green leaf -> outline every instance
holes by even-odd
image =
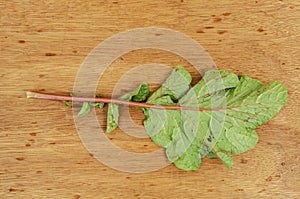
[[[83,102],[82,108],[81,109],[78,114],[79,116],[83,116],[87,114],[91,111],[91,106],[102,108],[104,107],[104,103],[100,102]],[[72,102],[68,101],[64,101],[64,104],[67,108],[71,105],[68,105]],[[97,95],[96,95],[95,97],[101,97]],[[73,96],[72,92],[70,95],[71,96]]]
[[[221,152],[217,152],[217,155],[222,161],[226,166],[227,168],[231,168],[233,164],[233,158],[229,153]]]
[[[201,159],[200,154],[197,148],[197,144],[199,144],[201,143],[197,141],[194,141],[198,143],[196,144],[194,144],[185,151],[186,152],[175,160],[177,161],[174,161],[175,166],[182,169],[187,170],[197,170],[200,166],[202,160]]]
[[[102,108],[104,107],[104,103],[100,102],[89,102],[90,106],[92,106]]]
[[[71,104],[70,106],[71,102],[69,101],[63,101],[63,103],[66,108],[70,108]]]
[[[120,97],[121,100],[127,100],[137,102],[141,102],[146,100],[149,95],[150,92],[147,84],[144,83],[142,84],[137,88],[135,90]]]
[[[180,112],[172,110],[165,110],[167,111],[156,109],[144,109],[144,113],[147,119],[144,122],[144,126],[148,135],[150,136],[153,142],[160,146],[167,147],[173,139],[172,137],[176,135],[181,130],[180,128],[180,124],[178,123],[180,120]]]
[[[212,70],[206,72],[202,80],[201,80],[192,88],[188,91],[188,93],[179,100],[179,104],[188,107],[202,108],[201,107],[207,108],[212,107],[211,104],[212,98],[216,95],[221,95],[219,96],[220,98],[219,103],[216,97],[213,101],[216,104],[222,103],[222,93],[224,97],[224,93],[227,88],[228,89],[236,87],[240,83],[238,78],[237,75],[222,70],[218,71],[216,70]]]
[[[135,90],[120,97],[121,100],[126,100],[138,102],[145,101],[148,96],[150,92],[147,84],[143,83],[137,88]],[[118,109],[119,106],[116,104],[110,104],[108,105],[107,120],[107,127],[106,132],[109,133],[111,132],[118,127],[119,110]]]
[[[167,147],[170,143],[175,135],[180,131],[180,112],[172,110],[146,109],[143,109],[147,120],[144,121],[144,126],[148,134],[156,144],[160,146]],[[162,87],[152,94],[148,99],[147,103],[151,104],[162,105],[177,105],[173,100],[177,100],[187,92],[189,88],[192,79],[189,73],[182,67],[178,65],[172,72],[165,82],[163,83]]]
[[[143,109],[146,116],[144,124],[147,133],[155,143],[166,148],[166,154],[169,160],[175,164],[179,168],[186,170],[194,170],[198,169],[201,163],[201,156],[206,156],[210,158],[219,157],[229,169],[233,165],[233,159],[230,153],[237,154],[245,152],[253,148],[258,141],[258,137],[254,129],[268,121],[278,113],[281,108],[286,102],[287,92],[284,86],[278,82],[272,82],[265,86],[259,81],[246,76],[239,78],[234,74],[224,71],[216,71],[218,70],[207,71],[202,79],[193,88],[189,88],[191,78],[181,66],[175,69],[161,87],[148,99],[148,103],[160,105],[179,105],[183,107],[202,108],[206,109],[201,111],[195,110],[171,110]]]
[[[90,107],[89,102],[83,102],[82,108],[81,109],[78,114],[79,116],[83,116],[89,113],[90,111]]]
[[[254,130],[253,129],[249,129],[247,130],[243,128],[237,126],[233,126],[228,128],[225,125],[225,130],[223,131],[218,139],[216,144],[214,147],[215,149],[233,153],[235,154],[239,154],[247,151],[251,149],[257,144],[258,140],[258,136]]]
[[[173,100],[176,100],[183,96],[189,89],[190,84],[192,80],[191,75],[181,66],[179,66],[174,69],[170,75],[159,89],[151,95],[147,101],[147,103],[152,104],[167,105],[166,103],[162,103],[161,99],[167,96]]]
[[[70,108],[72,103],[72,101],[63,101],[63,103],[66,108]],[[73,93],[68,94],[71,96],[73,96]]]
[[[99,107],[99,108],[103,108],[105,104],[102,102],[89,102],[90,106]],[[95,98],[100,98],[101,96],[100,95],[96,95]]]
[[[116,129],[118,126],[118,120],[119,116],[118,105],[116,104],[110,104],[108,105],[107,120],[107,125],[106,132],[109,133]]]

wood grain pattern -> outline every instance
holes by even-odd
[[[185,0],[149,1],[128,0],[124,1],[53,1],[10,1],[0,0],[0,92],[1,96],[0,129],[0,198],[176,198],[299,198],[300,176],[299,162],[300,132],[299,93],[300,73],[299,43],[300,39],[300,2],[295,0],[237,1],[189,1]],[[244,154],[235,156],[235,164],[229,171],[219,160],[205,159],[199,171],[190,172],[181,171],[172,165],[154,172],[142,174],[123,173],[109,168],[90,156],[79,139],[70,110],[65,110],[62,104],[58,102],[29,100],[25,98],[25,91],[30,90],[43,91],[51,93],[67,93],[71,91],[80,65],[89,52],[103,40],[119,32],[134,28],[151,26],[169,28],[182,32],[199,42],[211,55],[219,68],[240,74],[246,74],[258,79],[265,83],[275,80],[282,82],[289,91],[288,103],[277,116],[268,123],[257,129],[260,139],[256,148]],[[119,78],[128,70],[138,65],[148,63],[160,63],[174,66],[182,64],[192,73],[196,83],[199,78],[192,66],[179,56],[157,50],[142,50],[129,53],[116,60],[106,71],[99,83],[98,91],[103,95],[109,97]],[[118,130],[108,136],[113,143],[129,151],[148,152],[158,149],[149,139],[136,139]],[[141,124],[141,113],[131,109],[134,120]],[[104,110],[98,112],[100,123],[105,121]]]

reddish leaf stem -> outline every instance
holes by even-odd
[[[93,98],[89,97],[69,96],[59,95],[53,94],[49,94],[36,92],[32,92],[28,91],[27,93],[26,91],[27,98],[46,99],[46,100],[67,101],[88,102],[97,102],[110,103],[124,105],[139,107],[144,108],[164,109],[169,110],[192,110],[199,111],[210,110],[214,110],[211,108],[197,108],[178,106],[168,106],[154,105],[146,103],[139,102],[135,102],[123,100],[114,99],[106,98]],[[221,110],[225,108],[223,108],[214,108],[217,110]]]

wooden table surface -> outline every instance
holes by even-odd
[[[300,113],[299,108],[300,60],[299,56],[300,28],[300,2],[295,0],[221,1],[189,1],[185,0],[149,1],[131,0],[123,1],[112,0],[106,1],[28,1],[10,1],[0,0],[0,105],[0,198],[235,198],[300,198],[300,149]],[[82,143],[75,128],[72,111],[65,109],[60,102],[26,99],[25,92],[29,90],[66,94],[73,90],[74,82],[81,63],[92,49],[105,39],[120,32],[140,27],[158,27],[172,29],[183,33],[200,43],[212,56],[218,68],[253,77],[265,83],[275,80],[282,82],[287,88],[289,95],[287,104],[276,117],[266,124],[257,129],[260,138],[256,148],[246,153],[234,156],[235,162],[232,169],[228,169],[217,159],[204,159],[201,168],[197,171],[186,172],[178,169],[173,165],[151,172],[138,174],[117,171],[103,164],[90,155]],[[100,81],[97,91],[106,97],[110,96],[119,78],[127,71],[139,65],[149,63],[160,63],[172,66],[183,65],[191,72],[195,81],[199,80],[199,76],[188,62],[180,57],[171,53],[154,49],[133,51],[119,58],[107,68]],[[129,136],[119,129],[108,136],[112,142],[125,150],[137,152],[148,152],[158,149],[149,139],[140,139]],[[141,113],[133,109],[131,114],[136,122],[140,125],[143,117]],[[104,125],[106,108],[97,112],[100,122]]]

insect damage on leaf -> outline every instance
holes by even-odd
[[[109,133],[118,127],[119,115],[119,104],[129,104],[142,108],[146,117],[144,121],[144,127],[147,133],[151,138],[153,142],[165,149],[167,158],[179,168],[185,170],[195,170],[199,169],[203,157],[212,158],[219,158],[229,169],[233,164],[233,158],[232,154],[239,154],[254,148],[258,141],[258,136],[254,129],[267,122],[276,115],[287,101],[287,90],[281,83],[273,81],[268,84],[264,85],[258,80],[245,76],[238,77],[236,74],[221,70],[211,70],[206,72],[203,77],[197,84],[192,87],[190,86],[192,79],[190,74],[183,67],[179,66],[174,68],[170,75],[165,81],[160,88],[150,95],[148,85],[144,83],[134,90],[122,96],[117,100],[101,98],[96,102],[92,98],[90,101],[84,102],[78,115],[83,116],[90,112],[92,105],[103,109],[104,103],[109,103],[107,114],[107,127],[106,132]],[[70,100],[70,97],[47,95],[31,92],[27,92],[27,98],[37,98],[62,100]],[[65,106],[70,106],[70,101],[64,101]],[[71,100],[75,100],[74,96]],[[163,109],[156,107],[163,107]]]

